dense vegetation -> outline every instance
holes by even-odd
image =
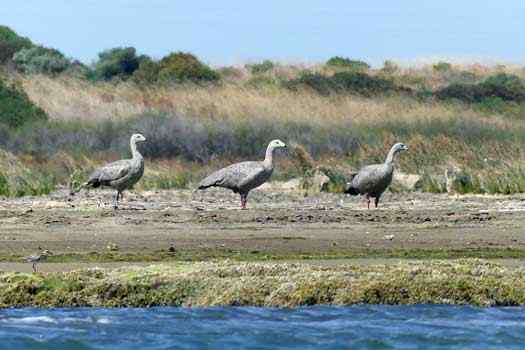
[[[480,306],[510,306],[525,305],[523,269],[513,269],[481,260],[442,261],[437,260],[409,263],[391,263],[383,265],[359,266],[336,264],[322,267],[311,264],[207,262],[124,268],[112,270],[100,269],[86,269],[63,273],[25,274],[0,272],[0,307],[69,307],[86,306],[109,307],[194,306],[215,306],[219,305],[242,306],[288,307],[324,304],[340,305],[363,304],[468,304]]]
[[[496,193],[512,193],[525,191],[525,118],[525,69],[515,66],[456,65],[444,62],[418,68],[405,68],[389,60],[380,68],[372,68],[366,62],[342,57],[333,57],[318,65],[285,65],[267,60],[240,66],[212,68],[190,53],[176,52],[157,59],[139,53],[132,47],[119,47],[102,51],[96,63],[86,65],[67,57],[57,50],[35,44],[6,27],[0,27],[0,44],[2,75],[0,82],[0,147],[9,153],[3,159],[18,159],[14,168],[21,168],[28,187],[8,191],[0,178],[0,195],[16,195],[45,192],[69,181],[69,174],[81,177],[98,163],[127,155],[129,134],[142,131],[149,140],[140,147],[149,160],[144,187],[188,186],[209,170],[235,160],[262,157],[268,140],[279,138],[304,146],[319,166],[327,166],[343,175],[366,163],[381,161],[392,143],[402,140],[416,150],[403,155],[399,160],[402,171],[423,175],[423,191],[445,191],[444,176],[447,169],[457,168],[459,192]],[[283,179],[303,174],[292,153],[280,158],[276,176]],[[29,179],[32,173],[39,179]]]
[[[0,79],[0,127],[18,128],[29,123],[33,123],[39,121],[46,121],[47,117],[46,113],[32,102],[21,88]]]

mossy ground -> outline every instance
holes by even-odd
[[[64,273],[30,274],[6,272],[0,273],[0,307],[38,306],[43,307],[88,306],[119,307],[177,306],[201,306],[220,305],[290,307],[303,305],[326,304],[346,305],[363,303],[384,304],[405,304],[428,303],[451,304],[471,304],[483,306],[510,305],[525,305],[525,270],[508,268],[482,260],[468,259],[464,260],[429,260],[424,262],[387,264],[371,266],[355,266],[346,264],[331,266],[318,266],[292,263],[242,263],[229,261],[217,262],[183,263],[145,267],[131,267],[112,270],[87,269]]]
[[[258,262],[316,260],[363,259],[410,259],[427,260],[440,259],[444,260],[453,259],[479,258],[484,259],[525,259],[525,249],[515,248],[495,248],[480,247],[476,248],[440,248],[404,249],[400,248],[386,249],[357,249],[345,251],[310,252],[297,253],[260,251],[256,250],[248,251],[243,251],[231,249],[208,249],[177,251],[172,252],[164,251],[137,253],[101,252],[59,254],[50,256],[45,263],[78,263],[141,262],[187,262],[220,261],[228,260],[240,262]],[[0,262],[22,262],[23,256],[4,254],[0,256]]]

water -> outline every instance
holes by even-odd
[[[415,306],[365,306],[343,307],[315,307],[291,309],[245,308],[203,308],[197,309],[175,308],[131,309],[17,309],[0,310],[0,349],[167,349],[506,349],[521,349],[525,347],[525,308],[485,308],[419,305]]]

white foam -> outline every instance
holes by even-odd
[[[22,323],[27,324],[46,323],[50,323],[57,324],[58,322],[54,319],[50,317],[46,316],[37,316],[33,317],[13,318],[8,318],[1,321],[8,323]]]
[[[112,323],[111,320],[110,320],[107,318],[101,318],[97,320],[97,323],[102,324],[108,324]]]

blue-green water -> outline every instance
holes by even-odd
[[[0,349],[18,350],[27,349],[125,349],[521,349],[525,348],[525,308],[485,308],[419,305],[415,306],[365,306],[343,307],[314,307],[291,309],[249,308],[194,308],[112,309],[85,308],[81,309],[0,309]]]

